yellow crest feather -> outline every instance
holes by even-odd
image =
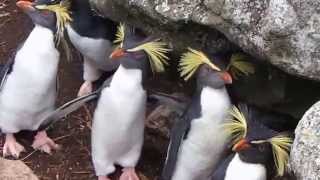
[[[289,159],[289,154],[291,146],[293,142],[293,139],[287,135],[281,134],[279,135],[278,135],[269,139],[268,142],[270,142],[272,146],[273,154],[275,165],[277,169],[278,176],[283,176]]]
[[[123,46],[123,42],[125,37],[125,25],[122,23],[121,22],[117,29],[116,38],[113,43],[115,44],[119,44],[120,48],[121,47]]]
[[[168,63],[167,61],[169,60],[168,56],[165,54],[172,50],[168,48],[167,49],[167,44],[158,40],[153,41],[149,42],[148,42],[131,49],[126,50],[129,52],[133,52],[142,50],[146,52],[146,53],[149,57],[149,59],[152,71],[155,72],[163,72],[165,69],[165,65],[169,64]]]
[[[230,134],[233,140],[233,142],[236,142],[245,137],[247,133],[247,124],[246,119],[243,113],[235,106],[234,105],[230,111],[231,119],[229,119],[230,122],[225,123],[223,126],[226,133]]]
[[[57,29],[57,35],[56,33],[57,42],[59,42],[61,37],[63,37],[64,30],[67,24],[71,22],[72,20],[69,10],[70,6],[71,5],[69,0],[64,0],[59,3],[60,4],[48,5],[39,5],[35,7],[38,9],[43,10],[47,10],[55,12],[57,19],[56,25]]]
[[[238,53],[239,54],[233,54],[231,58],[231,60],[227,68],[227,72],[228,70],[234,78],[237,79],[241,76],[248,76],[255,73],[255,68],[253,64],[249,62],[246,61],[246,56],[242,54]]]
[[[185,82],[186,81],[191,78],[201,64],[206,64],[210,66],[213,70],[221,71],[221,69],[211,62],[209,58],[202,52],[195,50],[191,48],[188,48],[188,52],[184,53],[181,58],[179,65],[180,76],[184,78]]]

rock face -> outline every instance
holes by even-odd
[[[208,51],[220,51],[233,49],[232,44],[228,43],[224,37],[221,37],[221,32],[230,41],[236,44],[248,53],[261,59],[268,61],[287,72],[291,74],[301,76],[312,79],[320,80],[320,14],[320,1],[316,0],[205,0],[90,0],[95,8],[102,14],[116,20],[123,20],[131,23],[139,27],[156,32],[160,31],[167,33],[178,49],[188,45],[204,49]]]
[[[0,158],[0,179],[5,180],[28,180],[38,180],[38,178],[37,176],[33,174],[32,170],[21,161],[17,160],[5,160],[7,159]]]
[[[318,180],[320,177],[320,102],[318,102],[309,109],[305,114],[297,127],[295,131],[296,135],[292,149],[291,154],[290,164],[292,169],[299,180]]]

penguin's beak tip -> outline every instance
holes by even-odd
[[[243,139],[240,140],[240,141],[233,146],[232,151],[237,152],[244,150],[250,147],[250,145],[247,140]]]
[[[36,9],[32,6],[35,5],[30,1],[25,0],[21,0],[16,3],[17,7],[18,7],[24,11],[25,12],[32,11]]]
[[[222,72],[221,75],[221,77],[226,84],[232,84],[233,83],[232,76],[227,72]]]
[[[121,48],[114,50],[111,54],[109,58],[112,59],[117,59],[124,56],[125,55],[125,51]]]

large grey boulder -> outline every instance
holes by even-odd
[[[166,33],[170,37],[177,49],[190,45],[210,51],[214,50],[219,51],[232,49],[232,45],[219,35],[223,33],[227,39],[236,44],[245,51],[256,57],[270,62],[288,73],[316,80],[320,80],[320,14],[320,0],[90,0],[95,8],[101,13],[116,20],[123,20],[131,23],[139,27],[156,32],[160,31]]]
[[[290,158],[290,166],[299,180],[320,180],[320,101],[312,106],[305,114],[297,127],[295,131],[296,135],[292,148]]]

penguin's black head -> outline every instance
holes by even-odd
[[[233,150],[239,154],[240,158],[244,161],[251,163],[255,163],[266,164],[271,160],[273,159],[272,154],[272,147],[269,141],[266,141],[279,133],[268,128],[255,119],[258,117],[252,117],[251,111],[250,111],[249,107],[244,104],[240,104],[239,107],[240,111],[245,119],[245,123],[246,131],[244,136],[233,146]]]
[[[41,5],[43,0],[40,0],[33,2],[22,0],[17,2],[17,6],[25,13],[30,17],[35,25],[39,25],[49,29],[53,31],[55,33],[57,29],[56,28],[56,24],[57,18],[54,12],[53,11],[45,10],[41,10],[35,7],[38,5]]]
[[[232,79],[231,75],[227,72],[225,71],[221,71],[213,70],[209,65],[205,64],[202,64],[197,71],[197,75],[196,73],[197,79],[197,84],[203,86],[208,86],[217,89],[222,88],[227,84],[232,84]]]
[[[170,50],[166,48],[166,43],[160,42],[156,39],[149,37],[147,37],[142,33],[140,31],[129,29],[125,32],[125,26],[120,25],[118,29],[117,38],[115,42],[119,43],[121,45],[117,49],[116,48],[110,56],[110,59],[115,59],[113,60],[119,59],[122,65],[130,67],[134,67],[140,64],[146,64],[146,60],[148,56],[151,67],[154,72],[160,72],[164,70],[164,66],[167,62],[165,61],[168,59],[165,54]]]
[[[230,74],[220,68],[209,59],[203,52],[195,50],[196,49],[189,48],[187,52],[182,55],[179,65],[180,75],[186,80],[190,79],[194,74],[196,74],[198,87],[208,86],[216,89],[218,88],[222,88],[227,84],[231,84],[232,82],[232,78]]]
[[[250,163],[254,163],[267,164],[271,161],[272,163],[273,157],[272,148],[271,143],[267,140],[278,134],[274,131],[269,129],[260,123],[255,121],[247,121],[247,133],[246,137],[237,142],[233,147],[234,151],[239,153],[240,158],[244,161]]]
[[[133,29],[131,29],[127,31],[124,37],[124,39],[120,46],[121,47],[117,49],[111,54],[110,58],[113,59],[117,59],[119,58],[123,64],[126,64],[139,63],[147,57],[145,51],[143,51],[143,49],[136,50],[132,50],[145,42],[146,38],[143,34],[136,33]],[[131,59],[131,63],[127,61]]]
[[[227,133],[231,134],[234,140],[234,144],[232,150],[238,153],[241,160],[250,163],[263,164],[270,167],[274,167],[279,175],[282,176],[289,158],[289,154],[291,145],[293,140],[287,133],[280,133],[269,128],[264,125],[259,121],[258,117],[253,117],[253,115],[249,109],[247,105],[241,104],[238,109],[235,105],[230,112],[230,113],[233,118],[230,122],[226,123],[224,127]],[[272,165],[272,161],[274,162]]]

